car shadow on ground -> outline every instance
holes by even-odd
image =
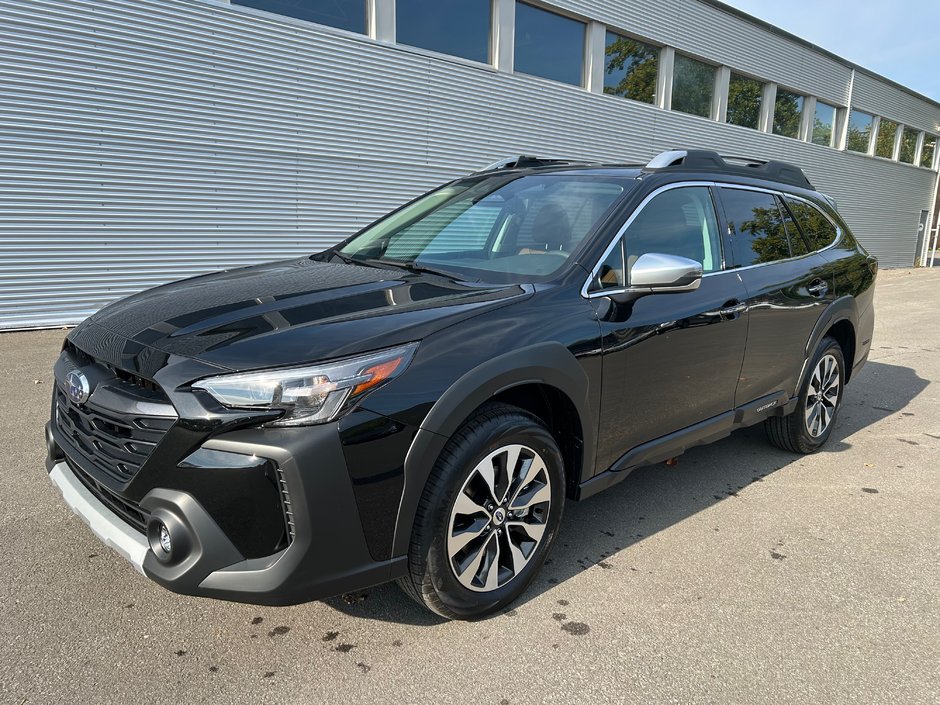
[[[543,568],[512,608],[519,608],[528,601],[592,567],[608,568],[621,562],[631,545],[731,497],[802,457],[772,447],[766,439],[761,425],[739,431],[712,445],[694,448],[682,455],[675,466],[660,464],[637,470],[618,485],[583,502],[567,502],[559,536]],[[832,437],[821,453],[838,453],[852,446],[847,438],[890,415],[900,413],[929,384],[908,367],[870,361],[848,387]],[[392,583],[356,593],[325,600],[326,604],[353,617],[417,625],[433,625],[443,621],[409,599]]]

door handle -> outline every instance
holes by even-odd
[[[814,297],[821,298],[828,292],[828,285],[823,279],[816,279],[807,287],[807,291]]]
[[[703,315],[711,317],[719,317],[725,320],[731,320],[738,316],[737,315],[747,311],[748,307],[747,303],[731,301],[729,302],[722,308],[714,311],[705,312]]]

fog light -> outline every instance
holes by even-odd
[[[160,524],[159,533],[159,542],[162,549],[166,554],[170,554],[172,549],[172,541],[168,529],[164,524]]]

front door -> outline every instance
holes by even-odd
[[[622,237],[606,259],[593,286],[596,292],[594,302],[603,335],[603,385],[598,440],[597,470],[606,470],[622,455],[636,446],[727,412],[733,409],[734,392],[744,353],[748,317],[744,310],[745,288],[736,273],[723,271],[723,253],[712,191],[707,185],[672,185],[654,194],[634,215]],[[702,263],[705,274],[697,291],[651,294],[620,305],[602,292],[629,286],[629,269],[640,255],[648,253],[679,255]]]

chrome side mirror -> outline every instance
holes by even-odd
[[[699,288],[703,274],[703,263],[683,257],[658,253],[646,253],[637,258],[629,273],[629,288],[634,289],[647,289],[649,293],[690,291]]]

